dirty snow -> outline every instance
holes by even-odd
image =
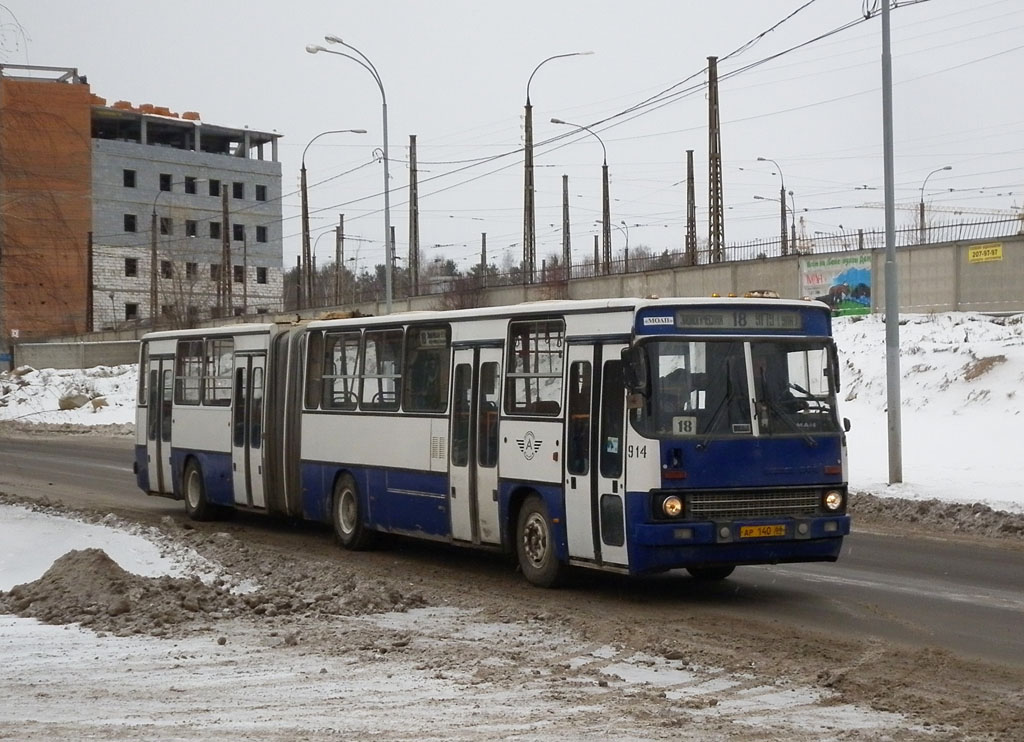
[[[496,622],[465,608],[425,605],[412,591],[394,594],[344,575],[330,576],[337,587],[300,600],[299,580],[279,587],[253,584],[245,595],[230,588],[243,564],[211,564],[157,529],[142,529],[111,518],[89,524],[51,511],[0,505],[0,590],[11,590],[1,600],[27,605],[39,600],[42,620],[0,614],[0,689],[0,739],[320,739],[355,738],[489,740],[609,739],[952,739],[957,730],[918,726],[906,716],[838,701],[832,690],[701,665],[671,654],[657,656],[583,638],[565,626],[541,621]],[[973,503],[1024,513],[1024,459],[1019,450],[1024,374],[1024,318],[957,314],[908,316],[901,329],[904,485],[887,486],[884,325],[880,316],[835,321],[843,369],[842,414],[852,420],[849,453],[851,488],[877,496]],[[0,420],[80,426],[132,423],[136,369],[126,366],[79,371],[31,370],[0,376]],[[41,594],[45,584],[79,602],[63,613]],[[106,401],[61,412],[58,400],[73,393]],[[149,600],[134,620],[122,602]]]

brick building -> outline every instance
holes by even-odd
[[[74,69],[0,64],[0,355],[12,341],[66,335],[113,327],[183,326],[211,316],[278,311],[282,304],[281,168],[277,156],[277,134],[209,125],[192,111],[179,115],[167,109],[119,101],[111,105],[92,93],[86,79]],[[227,255],[231,268],[222,270]]]

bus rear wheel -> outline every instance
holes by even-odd
[[[375,539],[375,533],[366,527],[363,521],[358,489],[353,476],[346,474],[336,480],[332,501],[332,518],[334,529],[338,542],[345,548],[351,550],[363,550],[372,546]]]
[[[690,575],[695,579],[701,581],[717,581],[724,580],[732,574],[735,568],[732,564],[723,566],[705,567],[690,567],[686,568]]]
[[[186,513],[192,520],[201,521],[210,520],[213,516],[214,508],[207,500],[201,466],[196,459],[190,459],[184,470],[183,477],[183,489]]]
[[[518,514],[516,536],[518,562],[525,578],[532,584],[545,588],[555,587],[564,579],[565,567],[557,558],[551,520],[546,506],[539,496],[531,495],[524,502]]]

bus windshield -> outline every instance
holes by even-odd
[[[803,435],[836,432],[840,429],[835,406],[834,372],[828,339],[780,340],[657,340],[641,345],[646,358],[649,376],[648,394],[631,405],[631,421],[637,432],[650,437],[690,437]]]

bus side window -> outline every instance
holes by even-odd
[[[611,479],[621,477],[623,470],[623,437],[624,431],[623,420],[625,395],[621,360],[605,362],[601,388],[602,403],[601,408],[601,443],[599,463],[601,476]]]
[[[585,475],[589,472],[590,458],[590,441],[591,419],[590,411],[591,391],[591,363],[577,360],[570,365],[569,374],[568,413],[566,432],[567,459],[566,464],[568,473],[578,475]]]
[[[319,332],[311,332],[307,339],[307,362],[305,398],[305,409],[316,409],[319,405],[323,380],[324,349],[323,334]]]

